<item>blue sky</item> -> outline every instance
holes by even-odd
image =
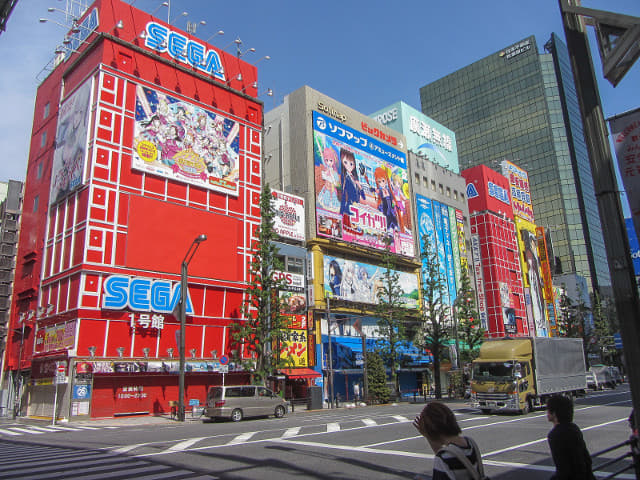
[[[184,30],[187,21],[207,23],[198,27],[197,35],[204,40],[220,29],[226,34],[213,37],[212,44],[233,52],[233,39],[241,38],[243,51],[253,47],[257,51],[245,53],[244,59],[252,64],[268,54],[272,59],[259,62],[259,93],[272,88],[274,97],[261,96],[267,111],[282,102],[284,96],[302,86],[307,85],[367,115],[400,100],[420,110],[418,88],[533,34],[541,50],[553,31],[564,38],[557,0],[516,1],[501,0],[479,1],[409,0],[392,3],[385,0],[326,0],[322,2],[291,0],[224,2],[213,0],[171,0],[171,17],[175,26]],[[20,0],[9,19],[6,32],[0,33],[0,56],[3,60],[0,72],[0,103],[4,112],[0,117],[0,181],[25,178],[34,103],[39,73],[53,56],[53,51],[63,38],[66,30],[53,23],[40,24],[38,18],[46,17],[62,23],[64,18],[60,12],[47,13],[47,7],[64,8],[65,0]],[[601,77],[600,88],[605,117],[640,107],[640,61],[638,61],[616,89]],[[640,0],[583,0],[583,6],[617,12],[640,17]],[[135,0],[135,6],[150,13],[158,7],[157,17],[167,20],[167,9],[160,0]],[[600,75],[600,63],[596,46],[592,45],[595,65]]]

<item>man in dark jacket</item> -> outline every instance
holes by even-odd
[[[572,399],[557,395],[550,398],[547,403],[547,419],[555,425],[547,436],[553,460],[556,467],[556,472],[550,479],[557,480],[595,480],[592,470],[592,461],[579,427],[573,421],[573,404]]]

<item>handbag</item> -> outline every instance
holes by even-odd
[[[442,447],[441,451],[445,451],[455,456],[464,466],[469,472],[474,480],[490,480],[490,478],[485,475],[482,460],[478,446],[472,438],[468,437],[464,437],[470,445],[472,449],[476,453],[477,463],[477,468],[475,468],[466,456],[462,453],[460,451],[459,447],[448,444]]]

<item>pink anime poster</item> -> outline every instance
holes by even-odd
[[[87,152],[87,140],[90,121],[92,80],[88,80],[82,85],[63,102],[60,108],[56,134],[56,147],[54,152],[49,203],[54,204],[82,185]]]
[[[239,195],[239,123],[223,116],[149,88],[138,86],[136,92],[135,124],[132,167],[145,172],[234,195]]]
[[[347,126],[313,111],[314,127],[314,163],[317,231],[318,235],[381,250],[385,249],[385,241],[389,242],[391,252],[410,257],[414,255],[415,249],[412,231],[411,207],[405,154]]]

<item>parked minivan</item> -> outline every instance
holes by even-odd
[[[221,418],[229,418],[236,423],[246,417],[263,416],[273,415],[278,418],[282,417],[289,411],[289,402],[265,387],[252,385],[242,386],[218,386],[210,387],[207,396],[207,401],[203,415],[212,419]]]

